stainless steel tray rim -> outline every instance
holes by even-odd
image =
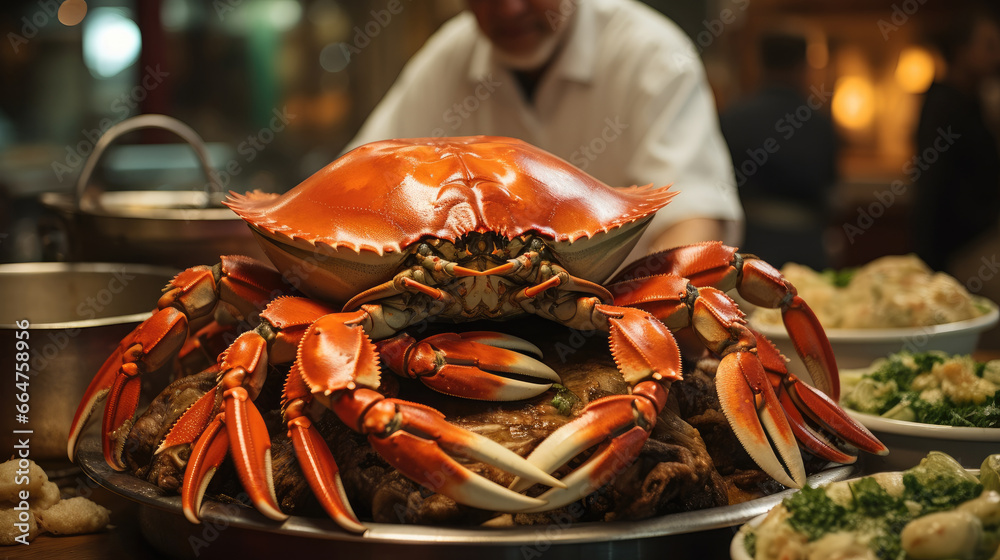
[[[630,540],[669,536],[738,526],[769,510],[797,490],[788,489],[772,495],[735,505],[665,515],[638,521],[598,522],[502,527],[472,527],[405,525],[366,522],[367,531],[360,535],[342,530],[332,519],[293,516],[281,523],[267,518],[249,506],[205,500],[200,513],[202,524],[235,527],[263,532],[348,542],[363,542],[375,544],[512,546],[530,547]],[[114,471],[105,463],[98,438],[92,436],[81,439],[77,460],[84,472],[98,484],[108,490],[146,506],[182,515],[181,496],[167,494],[158,488],[127,473]],[[859,471],[857,465],[836,465],[809,477],[808,484],[814,486],[851,478]]]

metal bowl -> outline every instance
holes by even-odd
[[[223,194],[210,165],[204,142],[197,133],[181,122],[167,116],[151,114],[131,118],[114,125],[99,139],[77,182],[75,193],[50,192],[41,194],[40,201],[58,220],[68,242],[65,258],[74,262],[131,262],[175,266],[182,268],[199,264],[214,264],[222,254],[241,254],[267,260],[244,220],[219,203]],[[166,129],[182,138],[191,146],[198,158],[207,181],[205,191],[127,191],[105,192],[90,179],[101,156],[111,143],[127,133],[144,128]]]
[[[175,269],[131,264],[112,264],[18,263],[0,265],[0,292],[5,293],[5,302],[0,308],[0,368],[9,374],[8,384],[0,393],[0,449],[12,450],[19,440],[28,439],[30,458],[40,463],[60,464],[65,461],[68,431],[78,404],[89,382],[123,337],[150,314],[162,289],[176,273]],[[16,378],[15,373],[23,362],[28,364],[27,385],[17,386],[24,378]],[[19,422],[15,406],[27,404],[24,423]],[[149,383],[163,383],[162,377],[152,375]],[[15,433],[17,429],[31,433]]]

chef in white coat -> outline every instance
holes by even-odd
[[[669,185],[680,193],[656,216],[628,260],[674,246],[705,240],[720,240],[735,246],[742,237],[743,217],[730,156],[720,131],[715,105],[697,49],[674,23],[644,4],[630,0],[466,0],[469,8],[444,24],[407,64],[394,84],[347,148],[382,139],[440,136],[495,135],[516,137],[549,151],[612,186]]]

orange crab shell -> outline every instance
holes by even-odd
[[[250,224],[269,257],[280,270],[322,263],[320,277],[307,281],[315,295],[342,302],[362,290],[392,278],[408,247],[424,237],[454,241],[471,232],[493,232],[510,239],[533,231],[554,241],[553,250],[572,273],[602,281],[621,263],[654,213],[667,204],[676,193],[650,185],[613,189],[556,156],[517,139],[479,136],[475,137],[391,140],[367,144],[349,152],[283,195],[254,192],[243,195],[232,193],[225,204]],[[595,263],[593,255],[602,244],[614,254],[597,258],[608,262]],[[611,232],[619,238],[609,245],[599,234]],[[573,260],[586,254],[586,261],[573,272]]]

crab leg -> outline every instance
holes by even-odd
[[[669,328],[691,327],[707,349],[723,357],[716,380],[723,409],[739,439],[753,459],[776,480],[789,487],[801,487],[805,480],[805,469],[791,428],[786,420],[774,391],[756,354],[754,335],[750,332],[735,302],[714,288],[695,288],[683,278],[661,275],[656,277],[611,285],[611,292],[622,294],[615,298],[615,303],[632,307],[616,307],[600,303],[594,298],[579,298],[575,305],[593,308],[594,325],[606,324],[610,334],[612,351],[625,381],[639,389],[647,379],[669,381],[680,377],[680,354]],[[544,441],[541,456],[571,454],[573,450],[552,451]],[[567,425],[582,430],[588,421],[585,416]],[[619,423],[611,422],[603,427],[604,434],[623,427]],[[663,409],[663,399],[651,398],[658,412]],[[547,459],[539,458],[535,464],[550,466]],[[591,413],[598,417],[610,417],[607,412]],[[655,311],[656,315],[651,314],[640,307]],[[644,388],[644,393],[656,394]]]
[[[286,404],[284,414],[288,428],[288,434],[293,443],[295,452],[307,481],[314,494],[330,517],[336,521],[339,526],[350,532],[363,533],[365,529],[350,506],[340,475],[338,466],[326,443],[306,414],[307,405],[312,399],[309,389],[296,366],[292,367],[286,382],[284,397]]]
[[[207,487],[212,477],[227,455],[229,446],[228,436],[219,414],[205,429],[197,442],[193,447],[186,468],[186,473],[192,473],[190,484],[186,479],[181,489],[182,501],[182,509],[185,516],[191,523],[200,523],[198,512]]]
[[[794,435],[803,446],[818,456],[842,463],[852,463],[856,458],[840,450],[805,421],[800,411],[805,412],[811,420],[859,449],[874,453],[885,453],[885,448],[872,434],[851,419],[832,399],[804,384],[786,371],[784,359],[768,340],[748,328],[735,302],[715,288],[694,286],[685,279],[671,274],[660,275],[619,282],[610,287],[617,294],[616,303],[646,309],[675,329],[690,325],[708,349],[723,356],[716,379],[720,402],[736,434],[750,455],[779,482],[790,485],[784,474],[786,469],[795,485],[801,484],[800,459],[789,436]],[[771,451],[772,443],[780,458]]]
[[[187,518],[196,522],[201,499],[208,482],[225,455],[224,450],[229,448],[242,485],[257,509],[272,519],[281,520],[287,518],[278,505],[273,486],[270,463],[270,440],[263,418],[252,401],[258,394],[266,377],[267,367],[267,341],[255,330],[240,335],[219,359],[222,372],[219,388],[222,392],[222,410],[199,436],[192,449],[192,459],[186,468],[183,485],[186,489],[182,497],[182,504]],[[190,415],[190,411],[181,417],[168,436],[168,440],[177,432],[192,433],[197,431],[197,424],[204,414]]]
[[[373,390],[378,387],[379,362],[375,347],[362,327],[368,317],[365,309],[350,313],[335,313],[319,318],[303,335],[296,362],[290,375],[298,376],[302,382],[290,379],[286,386],[286,416],[290,424],[297,422],[311,400],[315,399],[334,411],[346,425],[367,436],[373,447],[403,474],[432,490],[474,507],[516,511],[541,505],[542,501],[516,493],[474,474],[451,457],[459,455],[479,460],[540,483],[560,487],[561,483],[520,456],[487,438],[449,424],[440,412],[428,407],[388,398]],[[311,480],[323,487],[316,495],[332,497],[325,506],[339,511],[346,500],[335,478],[323,477],[317,468]]]
[[[561,379],[556,372],[527,353],[541,357],[541,350],[525,340],[505,334],[488,332],[468,332],[433,335],[418,342],[406,333],[378,343],[380,356],[385,364],[397,374],[417,379],[429,387],[443,393],[470,399],[508,401],[531,398],[544,392]],[[503,375],[515,374],[529,379],[524,381]]]
[[[245,317],[254,316],[272,296],[286,287],[276,271],[245,257],[223,257],[219,265],[212,267],[202,266],[190,268],[178,274],[168,285],[158,303],[158,310],[128,335],[105,362],[86,390],[72,422],[67,447],[69,458],[74,458],[77,442],[87,420],[100,401],[107,397],[102,426],[102,440],[105,459],[112,468],[123,470],[125,466],[120,455],[138,404],[142,373],[162,367],[175,357],[187,341],[191,328],[212,320],[212,313],[220,302],[226,302]]]
[[[675,248],[654,254],[632,264],[617,275],[613,282],[634,285],[632,281],[669,273],[684,278],[697,287],[711,286],[726,292],[734,288],[751,304],[769,308],[781,308],[784,323],[797,352],[802,358],[815,385],[835,401],[839,399],[839,375],[834,354],[819,322],[814,313],[777,269],[753,255],[738,253],[736,248],[726,246],[719,242],[707,242]]]
[[[787,371],[784,359],[771,342],[752,330],[756,354],[771,379],[770,383],[785,413],[787,421],[800,443],[811,452],[832,461],[843,463],[853,463],[857,458],[845,454],[833,446],[828,439],[811,428],[804,420],[800,411],[804,411],[809,418],[859,449],[878,454],[885,453],[885,447],[866,429],[852,419],[830,398],[801,382]],[[617,294],[616,303],[640,308],[651,312],[674,329],[685,327],[689,322],[697,324],[700,317],[713,317],[727,309],[724,313],[738,312],[729,298],[717,298],[717,306],[707,314],[689,316],[688,307],[704,293],[708,293],[709,288],[697,288],[685,279],[671,274],[663,274],[640,279],[620,282],[610,287]],[[709,336],[706,340],[723,340],[727,336],[723,329]],[[756,387],[761,385],[755,367],[751,373]],[[737,405],[735,396],[727,395],[734,410]],[[737,323],[746,326],[741,316],[732,316]],[[730,386],[727,390],[737,391],[736,395],[742,394],[739,387]],[[710,328],[713,322],[701,320],[703,325]]]
[[[270,439],[264,421],[253,402],[266,378],[267,364],[293,361],[298,344],[307,327],[319,317],[330,313],[331,309],[310,300],[294,297],[279,297],[270,303],[260,314],[261,323],[256,330],[243,333],[219,358],[220,380],[216,390],[208,392],[192,405],[177,421],[161,444],[158,452],[171,446],[194,442],[183,485],[182,502],[186,517],[196,523],[204,489],[229,451],[242,484],[257,509],[270,518],[280,520],[287,518],[278,505],[271,476]]]
[[[187,328],[187,318],[176,309],[168,308],[159,311],[132,331],[105,362],[86,390],[76,412],[70,428],[67,450],[69,456],[74,458],[77,441],[87,420],[100,401],[109,395],[102,422],[102,444],[105,461],[116,470],[124,470],[125,466],[121,458],[121,452],[132,423],[132,418],[138,405],[141,382],[138,376],[145,371],[158,369],[181,347]]]

